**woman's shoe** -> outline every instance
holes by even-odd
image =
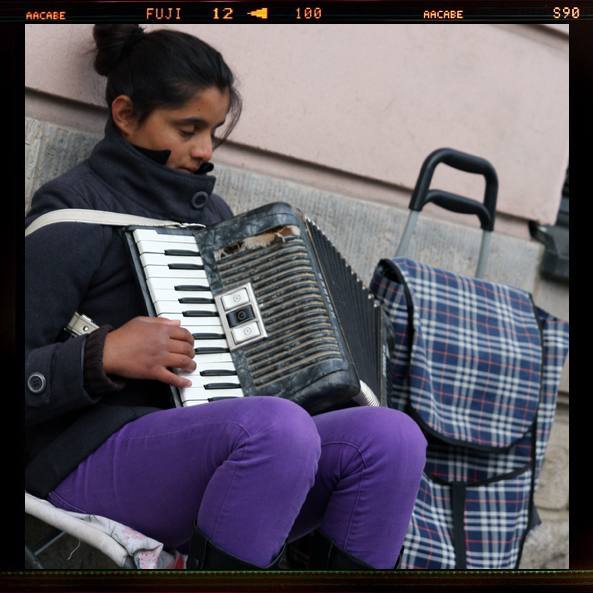
[[[258,566],[242,560],[224,551],[213,544],[209,538],[194,525],[194,530],[190,542],[190,546],[186,566],[186,570],[227,571],[279,570],[279,564],[284,552],[284,547],[273,562],[268,566],[264,568]]]

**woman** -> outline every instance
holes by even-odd
[[[425,458],[426,441],[415,423],[404,414],[385,408],[349,408],[312,417],[292,401],[271,397],[250,397],[170,410],[167,384],[185,388],[190,381],[168,370],[172,367],[188,371],[196,368],[193,336],[176,321],[144,317],[144,305],[136,287],[121,233],[114,227],[66,222],[43,227],[26,238],[26,360],[27,490],[64,509],[109,517],[188,554],[187,568],[205,570],[247,570],[277,567],[285,544],[315,530],[310,569],[389,569],[395,566],[409,522]],[[236,124],[242,105],[230,70],[218,52],[193,36],[167,29],[145,33],[136,25],[95,25],[96,71],[107,77],[106,98],[110,113],[104,137],[88,160],[36,191],[26,225],[45,212],[65,208],[85,208],[211,225],[232,216],[229,206],[213,192],[215,178],[208,174],[217,131],[227,125],[223,140]],[[61,332],[75,311],[90,316],[100,327],[89,335],[65,340]]]

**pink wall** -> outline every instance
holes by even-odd
[[[216,155],[220,161],[374,200],[405,206],[424,158],[435,149],[447,146],[486,158],[495,166],[499,179],[498,211],[510,220],[536,220],[544,224],[554,224],[568,160],[568,26],[518,25],[188,25],[169,25],[199,36],[220,50],[239,79],[245,106],[242,119],[231,137],[232,143]],[[103,105],[104,80],[92,72],[89,54],[92,25],[26,25],[26,88],[90,105]],[[480,199],[483,191],[483,178],[459,173],[441,165],[435,175],[434,186]]]

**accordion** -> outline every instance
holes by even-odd
[[[192,373],[181,373],[192,381],[192,387],[180,389],[170,387],[173,406],[188,406],[226,398],[262,395],[288,398],[313,414],[356,405],[386,405],[386,368],[389,326],[380,306],[338,251],[320,229],[299,211],[284,203],[272,203],[211,226],[199,228],[128,227],[124,232],[134,269],[149,315],[177,319],[194,335],[197,369]]]

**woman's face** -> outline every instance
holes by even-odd
[[[117,125],[127,141],[139,147],[155,150],[170,150],[171,154],[166,162],[166,166],[188,173],[193,173],[204,163],[211,159],[213,150],[213,138],[216,130],[224,124],[230,106],[230,94],[227,88],[223,92],[214,86],[197,93],[181,107],[175,108],[158,107],[139,125],[135,120],[127,126]]]

